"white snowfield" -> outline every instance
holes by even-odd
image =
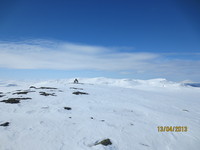
[[[186,86],[178,83],[170,82],[164,79],[140,80],[96,78],[87,79],[79,78],[79,84],[73,84],[74,79],[43,81],[45,82],[0,81],[0,101],[7,100],[10,98],[32,98],[25,100],[20,100],[19,103],[10,103],[0,102],[0,150],[200,150],[200,88],[196,87]],[[157,132],[162,126],[169,128],[175,127],[179,132],[173,131]],[[105,139],[110,139],[111,145],[96,144]],[[79,91],[87,94],[76,95],[71,93]],[[43,87],[50,87],[58,89],[49,89]],[[7,121],[9,125],[4,125]]]

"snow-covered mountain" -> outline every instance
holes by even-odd
[[[200,146],[200,88],[189,86],[179,83],[171,82],[164,79],[141,80],[125,79],[91,78],[79,78],[79,84],[73,84],[73,79],[54,80],[44,81],[0,81],[0,150],[95,150],[188,150],[199,150]],[[168,128],[173,127],[175,131],[158,132],[161,128],[166,126]]]

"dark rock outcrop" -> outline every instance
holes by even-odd
[[[18,95],[22,94],[26,94],[30,92],[27,91],[21,91],[23,92],[19,92],[13,93],[13,95],[18,94]]]
[[[0,126],[5,126],[3,127],[9,126],[10,123],[8,122],[4,122],[6,123],[0,124]]]
[[[112,141],[111,143],[110,139],[105,139],[99,142],[97,142],[93,145],[97,145],[101,144],[105,146],[112,145]]]
[[[32,98],[8,98],[10,99],[0,101],[1,102],[13,104],[20,103],[20,100],[27,100]]]
[[[73,109],[70,107],[64,107],[64,109],[69,110]]]
[[[75,91],[77,92],[73,92],[72,94],[79,95],[87,95],[89,94],[85,92]]]
[[[47,96],[58,96],[54,94],[56,93],[48,93],[44,92],[40,92],[39,91],[40,95]]]

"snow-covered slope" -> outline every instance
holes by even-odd
[[[0,83],[0,120],[0,146],[0,150],[93,150],[192,150],[199,150],[200,146],[200,88],[186,86],[176,83],[170,82],[164,79],[140,80],[118,79],[97,78],[85,79],[79,79],[80,84],[73,84],[73,79],[32,82],[2,81]],[[158,132],[158,126],[176,126],[187,127],[188,132]],[[110,139],[112,144],[107,146],[97,143],[105,139]],[[11,98],[9,102],[17,102],[15,103],[4,103]],[[32,98],[25,100],[19,98]],[[83,93],[73,93],[78,91]]]

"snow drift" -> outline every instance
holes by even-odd
[[[122,79],[92,78],[78,78],[80,84],[73,84],[73,79],[54,80],[34,82],[10,81],[0,81],[0,149],[5,150],[62,150],[66,149],[75,150],[128,150],[133,149],[142,150],[146,149],[153,150],[167,150],[171,149],[176,150],[199,150],[200,144],[200,88],[191,87],[161,79],[144,80]],[[158,132],[158,126],[183,126],[188,128],[188,132]]]

